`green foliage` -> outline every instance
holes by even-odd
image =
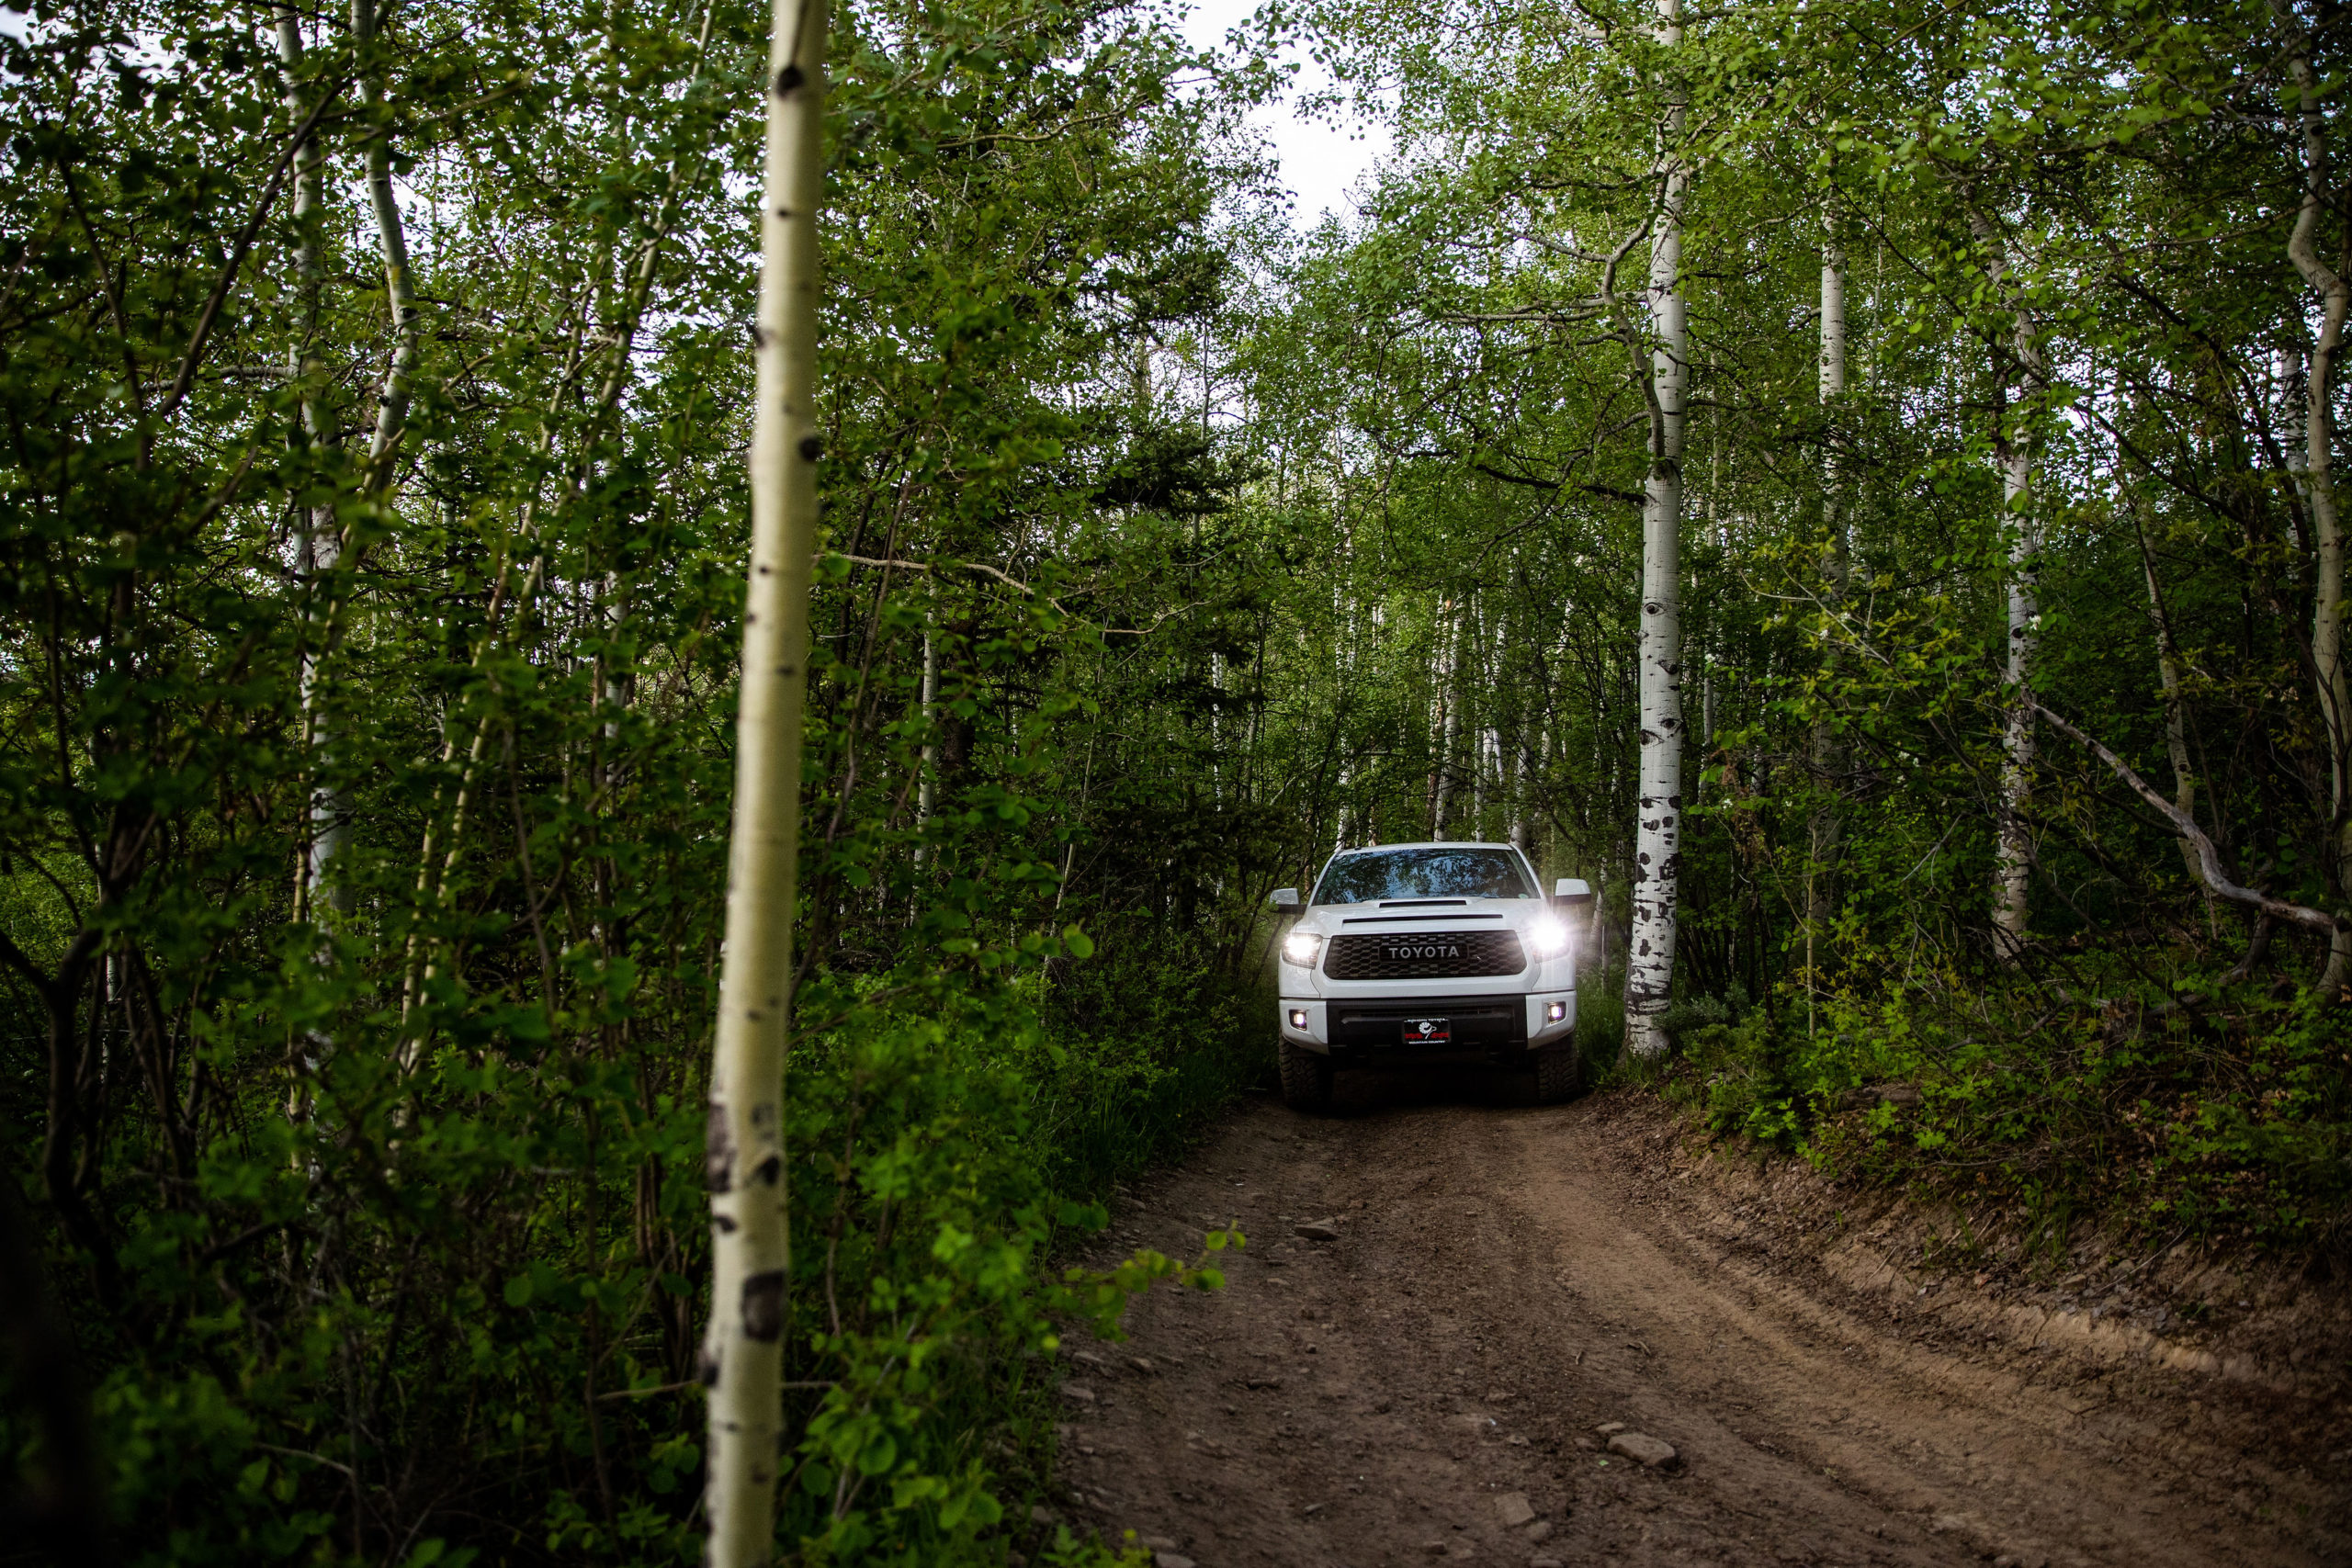
[[[1820,998],[1811,1036],[1794,996],[1737,1010],[1709,998],[1674,1010],[1683,1057],[1670,1089],[1715,1133],[1786,1149],[1838,1173],[1932,1190],[1981,1212],[2003,1214],[2029,1243],[2062,1251],[2074,1217],[2098,1213],[2154,1242],[2186,1235],[2293,1248],[2337,1245],[2352,1194],[2352,1096],[2345,1089],[2352,1028],[2339,1011],[2185,987],[2155,994],[2110,971],[2116,993],[2092,1001],[2026,987],[1958,991],[1946,977],[1891,996],[1859,986]]]
[[[751,261],[741,195],[757,164],[764,12],[539,4],[390,6],[364,43],[337,17],[288,13],[299,64],[250,10],[130,3],[35,9],[0,45],[7,135],[0,289],[0,1106],[11,1179],[34,1198],[96,1402],[117,1529],[135,1562],[687,1562],[695,1559],[703,1418],[695,1364],[707,1269],[702,1109],[724,891],[744,519]],[[1248,803],[1222,810],[1181,876],[1131,854],[1130,824],[1184,820],[1193,784],[1162,762],[1232,743],[1205,668],[1246,645],[1262,539],[1218,531],[1243,469],[1125,381],[1132,352],[1216,302],[1231,263],[1212,209],[1254,177],[1225,132],[1251,70],[1202,80],[1182,44],[1140,11],[1010,1],[953,11],[853,6],[838,26],[825,254],[826,556],[818,577],[790,1112],[789,1435],[779,1545],[807,1562],[1001,1562],[1049,1461],[1055,1347],[1065,1333],[1110,1333],[1136,1292],[1216,1285],[1209,1261],[1140,1255],[1099,1276],[1066,1267],[1114,1179],[1175,1146],[1261,1066],[1246,1055],[1253,884],[1280,822]],[[421,314],[405,427],[381,439],[393,352],[376,214],[354,177],[387,146]],[[297,219],[281,173],[305,119],[325,166],[316,214]],[[17,1401],[0,1404],[0,1448],[33,1458],[45,1438]],[[1180,694],[1145,732],[1110,713],[1136,692]]]
[[[2345,1036],[2307,942],[2245,927],[2203,896],[2172,831],[2096,757],[2013,739],[2008,592],[2033,578],[2033,693],[2169,788],[2243,882],[2322,909],[2346,908],[2341,737],[2315,693],[2309,636],[2331,566],[2295,453],[2311,310],[2284,248],[2306,181],[2286,60],[2343,77],[2343,18],[2233,5],[2185,23],[2123,8],[1923,10],[1888,0],[1704,12],[1668,43],[1647,7],[1311,6],[1321,51],[1402,138],[1362,214],[1291,239],[1238,114],[1274,80],[1266,60],[1197,61],[1150,11],[1109,0],[872,1],[838,22],[823,236],[823,547],[813,613],[791,1106],[790,1461],[781,1541],[805,1562],[1085,1561],[1098,1547],[1025,1534],[1051,1450],[1054,1340],[1107,1331],[1136,1291],[1215,1283],[1206,1263],[1142,1256],[1097,1278],[1065,1269],[1109,1190],[1265,1074],[1265,897],[1351,841],[1518,837],[1550,874],[1599,881],[1577,1036],[1591,1068],[1682,1095],[1713,1128],[1877,1179],[1981,1195],[2052,1247],[2093,1207],[2146,1227],[2339,1247],[2351,1203]],[[95,1392],[119,1531],[143,1562],[670,1562],[694,1556],[706,1247],[700,1114],[723,900],[744,530],[751,249],[764,14],[537,0],[417,0],[376,28],[175,0],[39,1],[0,40],[0,1125]],[[1640,591],[1649,422],[1641,292],[1662,158],[1691,171],[1682,290],[1691,305],[1679,862],[1636,865]],[[1626,928],[1670,873],[1679,898],[1678,1064],[1621,1061]],[[1995,845],[2019,782],[2036,881],[2021,942],[1988,920]],[[362,172],[389,160],[420,315],[398,323]],[[1814,327],[1826,248],[1844,255],[1849,389],[1824,400]],[[29,1464],[49,1439],[10,1402],[0,1443]],[[1993,459],[2025,450],[2035,483],[2011,508]]]
[[[1331,630],[1316,604],[1294,612],[1335,694],[1334,819],[1387,837],[1528,835],[1548,864],[1603,882],[1602,974],[1623,962],[1628,893],[1673,881],[1680,1067],[1616,1062],[1609,1072],[1684,1094],[1713,1128],[1884,1177],[1984,1183],[2043,1216],[2108,1205],[2148,1222],[2340,1248],[2352,1200],[2342,1183],[2344,1068],[2326,998],[2279,999],[2324,973],[2321,943],[2209,897],[2177,830],[2101,759],[2019,715],[2008,659],[2021,644],[2033,696],[2101,741],[2200,826],[2237,884],[2348,918],[2343,730],[2314,678],[2312,629],[2339,587],[2304,468],[2305,376],[2320,302],[2288,254],[2307,184],[2307,131],[2340,161],[2344,120],[2323,85],[2307,123],[2291,61],[2337,81],[2350,34],[2324,8],[2227,5],[2183,20],[2129,7],[1687,6],[1670,41],[1649,4],[1583,6],[1573,21],[1471,0],[1411,13],[1365,0],[1325,0],[1311,14],[1344,98],[1400,139],[1357,223],[1326,225],[1288,254],[1245,354],[1268,468],[1302,477],[1274,501],[1338,540]],[[1643,291],[1668,166],[1689,173],[1678,290],[1690,310],[1679,666],[1684,772],[1679,802],[1634,800],[1640,752],[1667,740],[1637,694],[1641,493],[1651,467]],[[2011,815],[2031,862],[2026,931],[1993,921],[1996,845]],[[1845,389],[1823,390],[1824,270],[1842,280]],[[1679,860],[1634,864],[1634,820],[1679,809]],[[1839,1097],[1894,1081],[1921,1088],[1919,1108],[1834,1111]],[[2211,998],[2114,1035],[2120,996],[2165,1006]],[[2345,270],[2331,194],[2311,214],[2326,266]],[[2005,495],[2002,455],[2027,458],[2030,488]],[[1603,980],[1580,1000],[1589,1023],[1609,1007]]]

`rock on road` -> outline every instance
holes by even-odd
[[[1181,1168],[1156,1174],[1119,1208],[1100,1257],[1142,1245],[1192,1257],[1204,1227],[1233,1221],[1250,1237],[1217,1293],[1159,1290],[1133,1308],[1125,1344],[1073,1343],[1054,1500],[1061,1518],[1115,1541],[1131,1530],[1166,1568],[1481,1562],[1524,1564],[2301,1564],[2346,1561],[2341,1479],[2249,1462],[2238,1446],[2188,1433],[2187,1386],[2086,1400],[2043,1355],[1984,1353],[1888,1322],[1798,1274],[1724,1247],[1721,1204],[1668,1171],[1673,1126],[1651,1102],[1618,1095],[1543,1109],[1510,1109],[1420,1079],[1371,1085],[1329,1119],[1252,1103]],[[1296,1234],[1330,1220],[1336,1240]]]

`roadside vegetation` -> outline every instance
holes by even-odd
[[[1505,837],[1598,887],[1581,1040],[1736,1134],[1873,1178],[2260,1247],[2340,1256],[2352,1207],[2352,738],[2333,460],[2352,217],[2338,164],[2346,18],[2312,7],[1814,6],[1312,6],[1203,53],[1126,0],[849,4],[831,17],[813,371],[817,502],[800,753],[781,1127],[789,1266],[735,1303],[711,1301],[711,1097],[743,674],[766,12],[700,0],[356,0],[348,12],[159,0],[37,1],[0,28],[0,1306],[25,1542],[134,1563],[687,1563],[702,1550],[707,1323],[755,1307],[783,1358],[777,1549],[798,1562],[939,1563],[1097,1551],[1031,1523],[1051,1450],[1055,1352],[1146,1289],[1213,1287],[1225,1232],[1097,1276],[1062,1268],[1120,1179],[1172,1152],[1268,1070],[1265,899],[1342,843]],[[1301,28],[1397,146],[1350,217],[1295,222],[1247,116],[1280,88],[1278,26]]]

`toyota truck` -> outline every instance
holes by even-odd
[[[1590,907],[1592,893],[1581,879],[1560,879],[1548,898],[1529,859],[1513,844],[1438,840],[1341,850],[1326,863],[1307,899],[1295,887],[1276,890],[1271,902],[1289,924],[1277,940],[1280,1077],[1287,1103],[1305,1111],[1329,1106],[1336,1070],[1471,1062],[1498,1063],[1523,1071],[1537,1102],[1551,1103],[1575,1093],[1578,1081],[1573,915]]]

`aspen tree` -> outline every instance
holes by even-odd
[[[313,449],[331,449],[339,444],[334,418],[320,401],[322,370],[313,350],[323,275],[321,247],[325,157],[319,137],[307,136],[295,152],[292,213],[296,239],[293,258],[297,304],[297,329],[288,351],[287,374],[297,387],[301,441]],[[298,690],[305,722],[304,746],[314,765],[324,738],[317,704],[321,643],[326,628],[318,584],[322,549],[331,568],[338,549],[334,508],[329,505],[300,508],[296,569],[311,586],[308,633],[298,672]],[[326,872],[345,831],[332,792],[312,786],[311,839],[297,888],[297,910],[307,919],[323,902],[341,910],[349,901],[329,884]],[[284,105],[298,125],[306,117],[301,80],[305,51],[299,14],[282,7],[276,17],[277,42],[287,79]]]
[[[1435,682],[1438,716],[1432,767],[1431,838],[1444,841],[1452,837],[1454,781],[1453,761],[1460,728],[1459,667],[1468,613],[1467,606],[1444,606],[1440,630],[1440,652]]]
[[[2300,483],[2312,517],[2316,558],[2312,656],[2331,767],[2331,816],[2328,838],[2329,892],[2341,899],[2352,874],[2352,753],[2347,750],[2347,724],[2352,722],[2352,683],[2344,664],[2344,540],[2332,479],[2334,369],[2352,298],[2352,286],[2318,256],[2313,239],[2334,206],[2322,85],[2311,62],[2311,38],[2286,0],[2270,0],[2270,8],[2288,39],[2287,61],[2302,141],[2302,191],[2288,249],[2300,276],[2322,299],[2321,332],[2307,358],[2305,379],[2305,458]],[[2332,935],[2328,961],[2316,988],[2323,998],[2335,1001],[2352,982],[2352,930],[2340,923]]]
[[[935,636],[928,626],[922,635],[920,699],[925,738],[920,749],[916,819],[918,840],[914,852],[914,863],[920,870],[927,862],[926,849],[921,839],[935,812],[937,750],[933,728],[937,719],[938,679],[938,658]]]
[[[347,914],[351,905],[348,888],[329,880],[329,868],[345,830],[333,792],[320,787],[316,776],[325,734],[318,709],[320,664],[329,624],[318,569],[319,541],[336,539],[335,510],[329,505],[297,505],[296,570],[307,588],[303,645],[297,666],[297,692],[302,721],[300,744],[311,773],[309,840],[294,881],[294,908],[298,919],[315,919],[322,906]],[[287,355],[287,375],[297,389],[300,444],[316,451],[339,446],[335,422],[320,397],[324,372],[313,352],[323,278],[321,241],[326,153],[314,132],[304,138],[293,154],[293,216],[296,327]],[[287,80],[283,102],[290,119],[300,125],[309,114],[302,100],[305,47],[299,13],[282,6],[275,15],[277,41]],[[298,1080],[288,1094],[288,1119],[305,1121],[311,1114],[310,1086]],[[306,1038],[305,1065],[315,1070],[318,1058],[332,1043],[330,1037],[313,1030]],[[111,981],[117,960],[110,958],[107,975]],[[318,955],[325,960],[331,951],[322,945]]]
[[[385,102],[383,73],[372,58],[379,39],[376,0],[352,0],[349,23],[359,62],[362,103],[369,112],[364,164],[394,344],[379,392],[377,415],[361,479],[367,492],[390,492],[396,453],[404,434],[422,332],[403,224],[391,178],[390,126],[381,114]],[[332,507],[307,512],[300,544],[301,569],[313,585],[312,637],[301,660],[299,681],[306,741],[313,764],[326,754],[332,739],[322,684],[321,662],[334,632],[334,576],[342,563],[344,534]],[[333,882],[332,864],[350,837],[349,807],[332,783],[313,782],[309,807],[311,834],[304,890],[305,907],[349,910],[350,896]],[[296,154],[295,215],[298,226],[297,276],[305,302],[305,343],[289,351],[300,375],[306,370],[308,327],[314,318],[321,271],[317,230],[323,196],[323,152],[313,136]],[[331,446],[336,439],[305,374],[300,413],[311,440]],[[290,73],[302,58],[299,20],[281,10],[277,27],[280,54]]]
[[[2026,305],[2009,249],[1981,212],[1971,207],[1970,224],[1985,251],[1987,269],[1994,294],[2008,294],[2012,314],[2009,349],[2013,370],[2006,379],[1995,434],[1995,453],[2002,477],[2002,514],[2007,543],[2006,702],[1993,924],[2000,957],[2013,961],[2022,951],[2029,920],[2032,848],[2025,819],[2036,752],[2032,677],[2039,627],[2037,572],[2041,542],[2032,498],[2032,438],[2028,417],[2017,415],[2016,393],[2037,389],[2045,374],[2032,317]]]
[[[1488,801],[1487,778],[1490,731],[1481,728],[1474,734],[1470,784],[1471,788],[1470,839],[1483,840]]]
[[[393,351],[379,391],[377,418],[368,450],[367,480],[371,489],[389,490],[391,461],[405,428],[419,344],[420,324],[402,218],[391,181],[390,123],[386,118],[369,128],[366,158],[367,183],[376,224],[394,341]],[[370,111],[382,111],[385,98],[382,75],[367,60],[378,39],[375,0],[352,0],[351,19],[356,44],[360,51],[363,101]]]
[[[822,192],[822,94],[828,15],[825,0],[775,0],[767,69],[761,273],[755,335],[757,400],[750,459],[752,536],[746,604],[724,954],[707,1119],[707,1166],[712,1213],[713,1286],[701,1372],[708,1390],[706,1562],[713,1568],[753,1568],[772,1562],[788,1242],[784,1174],[783,1098],[797,886],[801,733],[820,448],[814,402],[818,243],[815,211]]]
[[[1817,949],[1823,930],[1834,920],[1839,901],[1838,877],[1842,826],[1834,790],[1844,761],[1836,728],[1826,711],[1814,722],[1810,749],[1815,788],[1823,794],[1811,815],[1805,940],[1808,992],[1816,984]],[[1834,213],[1825,213],[1819,309],[1819,401],[1824,411],[1834,412],[1844,393],[1847,373],[1847,331],[1844,256],[1836,234]],[[1850,577],[1849,521],[1844,509],[1834,427],[1825,432],[1822,463],[1823,554],[1822,593],[1826,614],[1841,615]],[[1826,640],[1823,651],[1823,674],[1833,677],[1838,664],[1836,641]]]
[[[1669,77],[1668,106],[1660,126],[1660,198],[1653,233],[1647,294],[1653,344],[1649,377],[1650,467],[1645,488],[1639,666],[1640,761],[1625,1009],[1628,1048],[1639,1056],[1658,1055],[1670,1043],[1655,1022],[1668,1002],[1674,965],[1679,857],[1682,718],[1680,700],[1679,551],[1688,329],[1680,287],[1682,212],[1689,181],[1679,145],[1688,107]],[[1680,43],[1679,0],[1658,0],[1654,39],[1668,52]]]
[[[2022,946],[2030,915],[2030,881],[2032,850],[2025,821],[2036,750],[2030,695],[2038,613],[2037,584],[2033,563],[2039,550],[2038,530],[2030,519],[2030,456],[2021,437],[2005,437],[1999,444],[2005,515],[2013,525],[2007,589],[2007,658],[2003,681],[2010,694],[2004,733],[1995,920],[2007,956],[2014,957]]]

